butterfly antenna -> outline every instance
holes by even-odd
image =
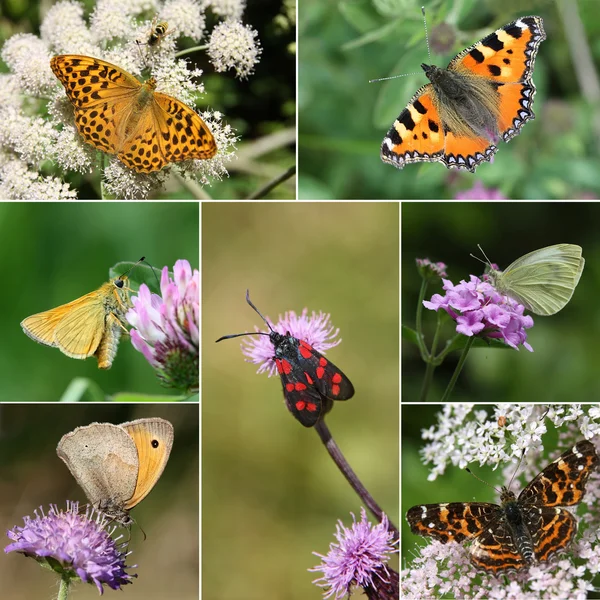
[[[423,21],[425,32],[426,43],[428,54],[429,61],[431,62],[431,55],[429,42],[428,33],[427,23],[426,19],[425,6],[421,7],[423,17]]]
[[[488,482],[484,480],[471,471],[469,467],[466,467],[465,470],[466,471],[478,480],[489,487],[490,487],[496,491],[496,492],[501,493],[501,490],[496,487]]]
[[[269,336],[269,333],[261,332],[254,332],[250,333],[245,333],[235,334],[223,336],[216,340],[216,342],[237,337],[253,335],[264,335]],[[268,326],[271,332],[275,332],[267,320],[260,312],[257,308],[251,301],[249,295],[249,290],[247,290],[246,297],[246,301]]]
[[[124,277],[132,270],[138,265],[145,260],[145,257],[143,255],[140,259],[125,272],[118,278],[122,278]]]
[[[139,262],[143,261],[144,262],[150,267],[155,277],[157,284],[157,290],[160,290],[160,283],[156,274],[156,271],[149,262],[145,260],[145,257],[142,257]]]
[[[409,73],[386,77],[369,80],[369,83],[384,81],[398,78],[406,76],[419,75],[423,72],[412,72],[414,73]],[[425,7],[422,7],[422,12],[425,25],[425,31],[428,55],[431,62],[431,57],[429,47],[428,37],[425,16]]]

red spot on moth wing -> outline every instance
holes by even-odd
[[[319,359],[319,366],[322,367],[326,367],[328,363],[328,361],[324,358],[326,357],[321,356]]]
[[[304,370],[304,374],[307,381],[309,385],[314,385],[314,382],[310,375],[305,371]]]
[[[335,384],[332,387],[332,394],[335,398],[335,396],[339,395],[340,391],[340,386]]]
[[[304,384],[300,382],[297,382],[295,385],[295,390],[298,391],[303,391],[307,389],[307,386]]]
[[[277,370],[280,375],[283,374],[283,368],[280,359],[276,358],[275,361],[277,369]]]
[[[292,367],[288,360],[284,360],[286,359],[282,359],[280,360],[281,366],[280,374],[284,374],[288,375],[292,372]]]
[[[303,358],[308,359],[312,357],[314,352],[312,346],[305,341],[303,340],[299,340],[299,344],[298,348],[300,353]]]
[[[325,370],[324,368],[319,366],[316,370],[316,374],[318,379],[322,379],[325,372]]]
[[[285,388],[287,392],[291,392],[294,391],[295,388],[293,383],[289,382],[285,384]]]
[[[336,384],[338,384],[342,381],[342,377],[339,372],[337,372],[333,375],[332,380],[332,382]]]

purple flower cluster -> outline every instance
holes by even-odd
[[[421,259],[417,257],[416,262],[419,271],[421,275],[425,278],[441,277],[442,278],[447,277],[446,269],[447,265],[442,262],[433,263],[427,258]]]
[[[24,517],[24,527],[16,526],[6,533],[13,542],[4,549],[6,553],[15,551],[34,558],[41,562],[47,561],[53,569],[62,572],[63,577],[80,578],[83,582],[95,584],[101,595],[105,584],[113,589],[119,589],[124,585],[132,582],[132,575],[126,573],[125,559],[127,554],[121,551],[116,542],[105,529],[106,521],[104,517],[97,522],[92,511],[85,514],[78,514],[79,503],[70,502],[66,511],[59,511],[56,506],[52,506],[47,514],[38,514],[35,510],[36,518]]]
[[[456,332],[468,336],[477,336],[502,339],[506,344],[515,349],[520,345],[532,352],[532,348],[527,342],[527,334],[525,330],[533,326],[534,322],[531,316],[523,316],[524,307],[512,299],[499,293],[491,284],[471,274],[469,283],[463,280],[456,286],[448,279],[443,279],[443,288],[447,293],[443,296],[434,293],[430,301],[423,301],[423,305],[428,309],[436,311],[441,308],[446,311],[457,324]]]
[[[326,556],[312,552],[322,559],[322,564],[310,569],[313,572],[322,572],[324,576],[312,582],[327,589],[323,597],[339,600],[351,592],[354,586],[374,591],[369,597],[386,598],[398,598],[397,574],[386,566],[391,554],[397,551],[394,547],[393,534],[388,529],[388,518],[384,515],[381,523],[373,526],[368,520],[365,509],[361,507],[361,519],[358,523],[352,513],[353,523],[349,529],[339,520],[335,536],[339,543],[330,544],[330,551]]]

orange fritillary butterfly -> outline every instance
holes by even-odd
[[[195,111],[176,98],[155,91],[156,81],[152,78],[143,83],[119,67],[96,58],[78,55],[62,55],[51,58],[51,68],[63,85],[75,112],[75,123],[84,140],[96,148],[109,154],[115,154],[122,163],[138,172],[155,172],[170,163],[196,159],[210,159],[217,153],[217,147],[211,131]]]

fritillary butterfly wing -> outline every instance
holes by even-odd
[[[67,95],[75,110],[75,123],[80,133],[87,143],[107,153],[114,154],[127,166],[139,172],[152,172],[160,170],[168,163],[194,159],[210,159],[218,152],[211,132],[196,112],[175,98],[154,91],[156,83],[153,78],[142,84],[134,77],[116,66],[96,58],[76,55],[55,56],[51,61],[51,68],[65,88]]]

